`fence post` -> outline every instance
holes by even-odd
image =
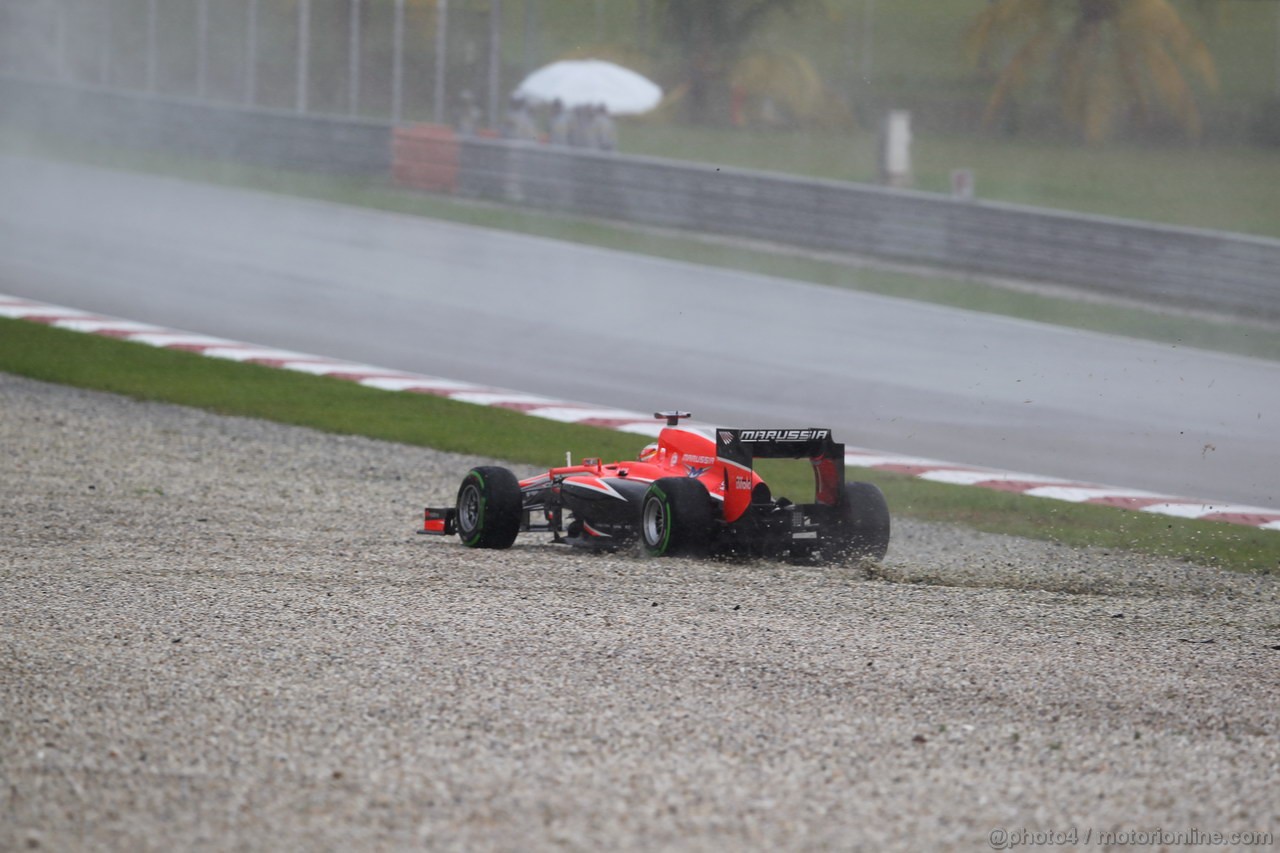
[[[524,0],[523,13],[522,66],[523,75],[527,75],[533,70],[534,56],[535,52],[533,42],[537,29],[536,24],[536,10],[534,0]],[[648,28],[642,20],[640,30],[647,38]],[[648,9],[647,3],[643,8]]]
[[[67,14],[64,1],[57,4],[55,12],[55,31],[54,35],[58,80],[67,81],[71,78],[67,52],[67,37],[66,33],[67,21]]]
[[[403,111],[403,64],[405,13],[405,0],[395,0],[393,29],[392,76],[392,121],[396,124],[400,124]]]
[[[100,84],[104,86],[110,86],[112,74],[113,29],[112,25],[113,7],[111,0],[103,0],[101,7],[101,42],[100,65]]]
[[[863,82],[868,84],[874,75],[875,5],[875,0],[864,0],[863,17],[863,30],[861,46],[862,57],[861,59]]]
[[[349,97],[348,111],[350,115],[357,115],[359,106],[360,74],[360,51],[361,27],[360,0],[349,0],[349,71],[348,75]]]
[[[442,124],[444,120],[444,110],[448,16],[448,0],[437,0],[436,43],[433,120],[437,124]]]
[[[208,47],[209,37],[208,0],[198,0],[197,9],[197,94],[200,99],[205,99],[207,94]]]
[[[499,127],[501,111],[500,100],[502,6],[501,0],[490,0],[489,21],[488,124],[490,128],[495,129]]]
[[[251,107],[256,104],[257,86],[257,68],[258,18],[259,0],[249,0],[247,11],[246,60],[246,76],[245,101],[246,105]]]
[[[303,113],[307,112],[308,102],[310,22],[310,0],[299,0],[298,7],[298,48],[297,59],[296,112]]]
[[[147,14],[147,51],[146,74],[146,92],[153,94],[157,91],[158,73],[158,0],[149,0]]]

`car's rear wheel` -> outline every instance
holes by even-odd
[[[828,560],[870,559],[876,561],[882,560],[887,553],[890,537],[890,514],[884,495],[875,484],[863,482],[853,482],[845,485],[842,504],[838,507],[834,524],[825,529],[821,538],[823,556]]]
[[[671,477],[656,480],[646,492],[641,505],[640,534],[644,549],[650,556],[698,556],[706,553],[711,543],[714,515],[711,499],[705,486],[696,479]]]
[[[472,469],[463,480],[458,492],[456,508],[457,531],[463,544],[471,548],[505,549],[512,545],[520,529],[523,501],[519,481],[513,473],[502,467],[486,466]]]

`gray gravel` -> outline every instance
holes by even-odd
[[[85,849],[987,849],[992,830],[1095,833],[1114,831],[1280,832],[1280,615],[1276,580],[899,521],[889,559],[877,570],[591,556],[524,536],[510,552],[477,552],[414,533],[424,502],[448,502],[466,469],[480,460],[0,377],[0,848]]]

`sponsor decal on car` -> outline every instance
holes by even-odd
[[[819,440],[828,438],[831,432],[826,429],[756,430],[752,429],[740,430],[739,440],[743,442],[801,441]]]

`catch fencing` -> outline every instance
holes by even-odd
[[[895,189],[483,138],[460,138],[441,126],[398,127],[384,122],[219,105],[0,76],[0,122],[119,145],[166,150],[305,171],[392,177],[403,185],[556,212],[850,254],[969,273],[1059,284],[1161,307],[1197,309],[1280,322],[1280,240],[1221,232],[1171,227]]]

